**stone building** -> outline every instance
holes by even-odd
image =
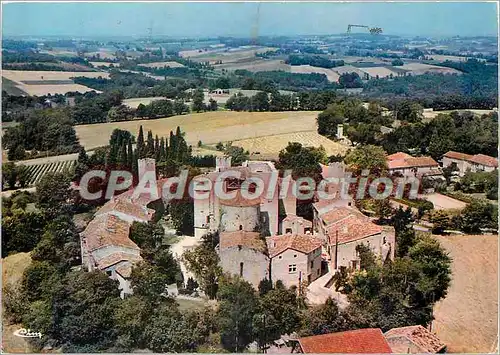
[[[362,244],[367,245],[379,259],[384,260],[388,258],[393,259],[395,251],[395,233],[393,227],[381,226],[374,223],[366,216],[353,207],[335,207],[326,212],[320,213],[316,212],[315,217],[316,236],[324,242],[329,256],[332,270],[337,270],[342,267],[359,269],[359,258],[356,251],[356,246]]]
[[[261,280],[265,279],[269,279],[269,258],[267,254],[266,245],[258,232],[238,231],[220,232],[220,241],[218,249],[220,260],[220,265],[224,271],[232,275],[237,275],[249,282],[257,289]]]
[[[278,231],[279,190],[281,181],[275,168],[271,162],[245,162],[241,167],[231,167],[231,158],[218,157],[216,161],[216,167],[215,171],[195,177],[193,189],[198,194],[205,197],[194,199],[194,221],[195,237],[199,238],[208,233],[231,228],[242,226],[242,230],[247,230],[246,224],[258,225],[261,230],[267,230],[270,235],[276,235]],[[248,179],[256,178],[263,181],[265,189],[261,196],[252,200],[245,199],[241,194],[242,184]],[[236,192],[236,197],[226,200],[220,198],[213,187],[223,179],[222,188],[225,193]],[[239,178],[228,177],[223,174],[240,174]],[[257,205],[259,213],[257,217],[254,212]],[[223,219],[226,226],[220,226]]]
[[[454,166],[458,169],[459,176],[464,176],[467,171],[476,172],[481,171],[490,172],[496,170],[498,167],[498,159],[493,157],[481,154],[471,155],[452,151],[448,151],[450,152],[445,153],[442,159],[443,167],[447,167]]]
[[[425,176],[442,176],[442,172],[439,165],[435,160],[428,156],[414,157],[402,152],[398,152],[391,155],[387,156],[387,160],[388,170],[391,174],[398,173],[405,177],[415,177],[419,178]]]
[[[162,199],[154,199],[148,194],[133,196],[134,189],[130,190],[112,198],[99,209],[80,236],[82,263],[83,268],[88,271],[101,270],[108,274],[111,279],[118,280],[122,299],[127,294],[131,294],[130,278],[133,265],[142,260],[139,247],[129,238],[130,227],[134,221],[145,223],[156,219],[157,211],[163,208]],[[155,171],[155,159],[142,159],[138,161],[139,171],[139,176],[143,176],[148,171]],[[161,185],[163,181],[160,180],[157,187],[161,197]]]
[[[271,260],[271,280],[274,283],[280,279],[286,287],[298,286],[304,281],[310,283],[321,276],[321,265],[322,261],[321,254],[323,242],[311,235],[295,235],[290,233],[283,235],[270,237],[266,238],[267,246]]]

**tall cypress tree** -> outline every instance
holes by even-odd
[[[145,157],[145,148],[144,135],[142,126],[141,124],[137,140],[137,148],[136,146],[137,154],[138,158],[141,159]]]
[[[159,156],[159,161],[165,161],[166,159],[165,141],[165,139],[163,136],[160,141]]]
[[[153,135],[151,130],[149,130],[148,132],[147,139],[147,143],[146,152],[147,157],[152,158],[154,157],[154,151],[155,153],[154,146],[154,142]]]

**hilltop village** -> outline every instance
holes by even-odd
[[[394,12],[367,10],[408,4],[362,4],[364,10],[381,18],[379,23],[364,23],[348,16],[342,33],[318,35],[259,35],[257,27],[251,38],[225,36],[228,27],[241,25],[232,10],[260,18],[262,31],[268,18],[288,20],[286,11],[263,17],[274,6],[303,6],[297,15],[315,19],[321,12],[308,7],[330,8],[359,5],[324,3],[304,4],[224,3],[128,4],[113,4],[148,33],[126,37],[86,38],[79,28],[73,36],[5,36],[2,40],[2,308],[4,314],[2,351],[9,353],[315,353],[498,353],[498,37],[485,35],[437,37],[393,34]],[[158,33],[160,24],[144,24],[143,7],[181,7],[182,22],[191,27],[194,16],[213,17],[220,37],[172,37],[170,32]],[[487,19],[473,8],[491,5],[492,26],[497,24],[493,3],[476,4],[418,3],[425,11],[406,12],[411,18],[434,13],[433,6],[463,6],[472,19]],[[77,24],[100,18],[103,13],[71,10],[66,16]],[[454,9],[443,12],[456,26],[446,30],[474,30],[474,23],[459,21]],[[5,5],[27,7],[38,17],[51,4]],[[116,30],[128,31],[128,20],[116,23]],[[338,16],[326,16],[338,29]],[[316,21],[308,34],[328,21]],[[46,16],[63,14],[64,6]],[[18,23],[29,30],[39,22],[26,24]],[[193,11],[192,7],[207,8],[206,12]],[[174,17],[160,23],[171,26]],[[200,20],[196,31],[206,30]]]

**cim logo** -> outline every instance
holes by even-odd
[[[14,335],[19,337],[26,338],[40,338],[42,337],[42,333],[40,332],[33,332],[29,329],[22,328],[13,332]]]

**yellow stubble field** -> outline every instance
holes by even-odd
[[[218,111],[177,116],[153,120],[142,120],[74,126],[80,142],[87,150],[108,144],[110,135],[115,128],[127,130],[136,136],[142,124],[145,135],[148,130],[152,130],[155,135],[168,137],[170,130],[175,131],[177,126],[181,127],[182,131],[186,133],[186,139],[188,143],[194,146],[201,140],[204,144],[215,144],[219,142],[237,141],[256,139],[259,137],[284,135],[297,132],[316,132],[316,118],[319,112],[315,111],[279,112],[247,112]],[[274,150],[276,137],[264,143],[270,146],[269,150]],[[317,145],[324,144],[323,137],[319,136]],[[263,146],[259,148],[264,151],[267,147]],[[289,137],[284,138],[288,142]]]

